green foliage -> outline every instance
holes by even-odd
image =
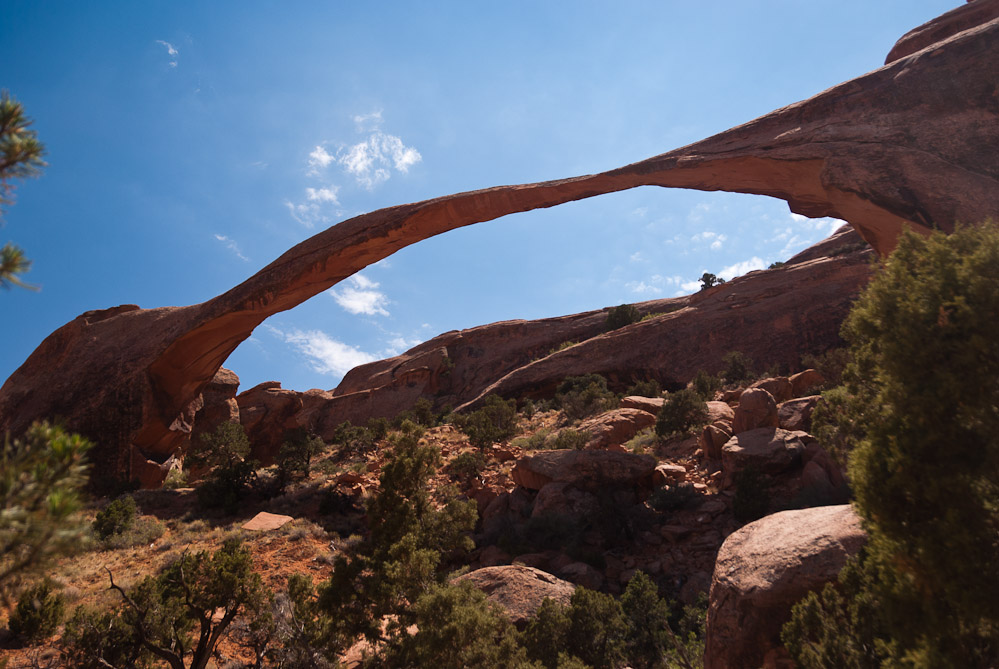
[[[139,639],[143,649],[168,663],[173,669],[202,669],[207,666],[219,642],[237,615],[242,614],[250,618],[260,615],[269,603],[271,596],[258,575],[252,571],[252,555],[237,539],[229,539],[211,555],[206,552],[186,553],[155,576],[149,576],[127,592],[112,581],[110,586],[119,592],[124,602],[120,615]],[[134,637],[121,635],[122,642],[130,645]],[[188,649],[190,654],[189,664],[184,665]],[[129,648],[120,648],[116,652],[128,652]]]
[[[723,380],[728,384],[740,383],[752,379],[754,375],[752,360],[741,351],[730,351],[723,356],[723,362],[724,368],[721,375]]]
[[[486,461],[484,456],[479,452],[467,451],[461,453],[452,460],[448,465],[447,469],[449,474],[458,480],[464,482],[470,482],[479,476],[486,466]]]
[[[550,439],[552,433],[550,429],[543,428],[528,436],[518,437],[511,441],[510,446],[530,451],[550,448],[549,443],[553,439]]]
[[[830,349],[819,355],[805,354],[801,356],[801,364],[806,369],[814,369],[820,373],[824,380],[822,388],[834,388],[842,383],[843,374],[850,361],[849,349],[845,348]]]
[[[668,395],[661,409],[658,414],[655,427],[656,433],[662,440],[678,434],[682,435],[687,434],[694,428],[704,424],[707,419],[707,408],[703,399],[693,389],[685,388]]]
[[[493,667],[500,668],[529,667],[525,651],[518,643],[516,631],[504,612],[486,599],[486,595],[466,579],[452,584],[435,584],[419,597],[405,615],[390,625],[387,642],[379,654],[367,664],[373,667],[435,667],[441,669],[463,669],[467,667]],[[416,625],[415,631],[410,631],[410,625]]]
[[[768,267],[770,270],[782,268],[786,266],[786,262],[782,261],[776,261],[771,263]]]
[[[22,592],[8,622],[8,627],[13,634],[22,641],[28,643],[35,643],[52,635],[61,623],[64,615],[64,602],[62,596],[55,591],[52,582],[46,579]]]
[[[43,159],[45,152],[44,146],[38,141],[36,132],[30,129],[32,122],[24,113],[23,106],[9,95],[8,91],[4,90],[0,93],[0,156],[0,217],[5,208],[13,202],[13,186],[10,180],[36,177],[46,165]],[[24,255],[22,250],[8,242],[0,250],[0,288],[8,289],[11,285],[32,289],[36,288],[21,281],[18,275],[27,272],[31,264]]]
[[[567,615],[569,623],[566,635],[566,646],[579,659],[596,668],[620,666],[625,657],[625,643],[627,628],[620,603],[611,596],[584,588],[579,586],[572,595]]]
[[[363,455],[373,449],[377,441],[384,438],[388,434],[389,424],[386,419],[372,419],[369,423],[369,427],[357,426],[352,425],[350,421],[345,421],[336,427],[331,438],[331,443],[336,447],[336,455],[339,460]]]
[[[279,486],[283,489],[293,478],[308,478],[311,468],[312,459],[320,454],[325,450],[326,446],[322,439],[315,435],[311,435],[301,429],[294,434],[289,435],[290,438],[281,445],[277,458]]]
[[[569,619],[565,607],[551,599],[546,597],[535,614],[528,622],[521,636],[521,643],[525,648],[530,658],[541,663],[545,667],[550,669],[560,667],[559,656],[566,647],[566,640],[569,624]]]
[[[607,331],[612,331],[639,321],[641,320],[641,313],[633,305],[627,304],[623,304],[609,310],[606,320],[605,325]]]
[[[553,354],[571,347],[576,345],[580,342],[577,340],[569,340],[560,343],[548,351],[547,355],[551,355]]]
[[[147,666],[143,658],[149,654],[143,649],[136,629],[128,623],[121,609],[111,610],[102,610],[82,606],[77,608],[65,627],[60,646],[66,665],[79,669],[105,669],[109,667],[124,667]]]
[[[116,534],[122,534],[132,526],[136,517],[137,509],[134,499],[129,496],[124,496],[111,501],[102,511],[98,512],[92,526],[93,532],[98,539],[105,540]]]
[[[588,374],[583,376],[567,377],[558,387],[556,393],[555,400],[569,420],[578,420],[608,410],[616,405],[617,397],[608,390],[606,378],[598,374]]]
[[[844,464],[848,461],[849,455],[864,436],[864,430],[856,419],[862,408],[858,406],[858,397],[849,392],[843,387],[836,387],[822,393],[822,399],[816,405],[811,415],[811,432],[821,445],[837,462]]]
[[[425,397],[420,397],[416,401],[411,409],[402,412],[393,419],[392,425],[397,428],[406,420],[410,421],[427,428],[435,427],[441,423],[442,415],[434,410],[433,403],[431,400]]]
[[[590,439],[590,435],[585,432],[570,428],[564,428],[557,433],[554,439],[550,443],[550,448],[555,449],[578,450],[583,449]]]
[[[802,636],[818,654],[844,655],[849,635],[864,629],[874,630],[874,662],[889,666],[987,667],[999,664],[999,550],[999,383],[999,230],[991,224],[923,238],[907,232],[856,303],[842,330],[854,357],[845,374],[849,399],[844,408],[860,435],[849,461],[857,508],[869,533],[868,554],[858,565],[853,591],[846,587],[841,602],[831,596],[809,601],[796,614]],[[854,625],[853,602],[872,601],[873,618]]]
[[[352,553],[338,554],[330,580],[321,586],[317,608],[321,613],[325,642],[330,652],[341,651],[361,633],[373,641],[382,638],[381,620],[388,615],[406,617],[409,602],[414,602],[433,585],[445,579],[447,562],[473,546],[468,534],[476,523],[477,515],[474,502],[460,501],[454,495],[436,501],[431,498],[428,481],[441,465],[438,448],[421,443],[422,430],[413,424],[404,424],[404,432],[392,436],[390,460],[383,466],[378,494],[369,502],[367,511],[371,534]]]
[[[189,483],[187,473],[177,467],[169,471],[163,483],[162,488],[171,490],[188,487]]]
[[[701,283],[701,291],[725,283],[724,279],[716,276],[715,274],[705,272],[699,280]]]
[[[712,375],[703,370],[698,370],[691,382],[690,386],[697,395],[701,397],[704,401],[712,401],[716,392],[722,387],[723,383],[719,376]]]
[[[770,505],[770,479],[755,467],[748,467],[734,475],[735,493],[733,500],[733,513],[736,519],[744,523],[756,520],[764,516],[768,513]]]
[[[657,398],[662,395],[662,389],[658,381],[654,379],[637,382],[625,392],[625,396],[639,396],[644,397]]]
[[[643,572],[639,571],[631,579],[620,601],[627,629],[625,641],[626,654],[635,669],[653,669],[663,666],[662,658],[666,655],[667,649],[671,648],[669,622],[669,606],[667,602],[659,598],[657,588],[651,579]]]
[[[82,437],[46,423],[34,423],[22,438],[13,440],[6,438],[0,455],[0,603],[8,603],[12,591],[24,575],[42,569],[53,556],[72,552],[80,547],[88,527],[77,517],[80,506],[79,492],[86,480],[87,468],[85,456],[92,444]]]
[[[456,417],[456,424],[468,437],[473,446],[483,449],[488,447],[495,443],[509,439],[517,433],[517,422],[516,399],[504,400],[496,395],[490,395],[486,397],[482,408],[463,416]]]
[[[673,486],[663,486],[655,490],[650,496],[647,501],[650,507],[655,510],[661,512],[666,512],[679,510],[684,508],[690,504],[696,497],[696,492],[691,482],[683,482]]]
[[[210,474],[197,490],[198,500],[205,508],[221,507],[228,513],[234,513],[239,507],[240,502],[249,490],[249,486],[255,475],[256,461],[248,459],[250,448],[249,442],[241,424],[236,422],[222,422],[213,433],[202,435],[199,447],[191,450],[187,457],[193,466],[209,468]]]

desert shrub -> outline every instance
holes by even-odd
[[[858,399],[841,386],[822,392],[822,398],[816,405],[811,415],[811,431],[822,447],[840,464],[846,464],[851,453],[864,436],[864,431],[856,419],[859,408],[855,406]]]
[[[590,435],[586,432],[570,428],[566,428],[559,431],[556,435],[554,439],[550,441],[550,448],[555,449],[582,450],[590,439]]]
[[[637,382],[625,392],[625,396],[639,396],[644,397],[657,398],[662,395],[662,389],[658,381],[654,379],[651,379]]]
[[[777,269],[782,268],[786,266],[786,262],[784,261],[776,261],[769,264],[768,269]]]
[[[848,348],[834,348],[817,355],[805,354],[801,356],[801,363],[804,369],[811,368],[817,370],[822,376],[824,380],[822,388],[830,389],[839,386],[842,382],[844,372],[850,361],[850,353]]]
[[[120,535],[132,526],[136,517],[137,509],[134,499],[129,496],[123,496],[110,502],[103,510],[98,513],[92,525],[93,532],[99,540],[107,540],[113,535]]]
[[[95,608],[82,606],[76,608],[72,617],[68,620],[59,646],[67,665],[80,669],[105,669],[109,667],[122,667],[145,666],[140,660],[149,654],[143,647],[136,629],[128,623],[121,609],[103,611]]]
[[[651,427],[640,432],[622,446],[627,451],[636,454],[643,454],[654,448],[658,444],[659,438]]]
[[[384,428],[383,438],[388,432],[388,420],[382,419],[378,421],[369,421],[369,425],[373,426],[375,430],[360,426],[355,426],[349,421],[345,421],[336,427],[331,437],[331,442],[336,448],[336,457],[340,460],[363,455],[373,449],[378,438],[376,434]]]
[[[555,399],[567,418],[571,420],[578,420],[596,414],[614,407],[618,398],[608,390],[606,378],[598,374],[589,374],[584,376],[568,377],[561,382],[557,389]]]
[[[427,428],[435,427],[441,423],[442,415],[434,410],[433,403],[431,400],[425,397],[420,397],[416,401],[411,409],[406,410],[398,414],[391,422],[392,426],[398,428],[404,421],[408,420]]]
[[[999,550],[996,535],[999,519],[996,490],[999,470],[999,337],[999,229],[987,223],[977,228],[958,228],[950,237],[937,233],[925,238],[907,231],[854,306],[842,329],[853,358],[846,371],[847,412],[861,435],[850,457],[849,470],[856,497],[855,505],[869,534],[867,551],[850,572],[841,573],[842,600],[814,597],[794,610],[798,625],[799,653],[820,644],[832,652],[873,634],[873,643],[859,648],[866,665],[985,667],[999,663]],[[872,604],[862,611],[855,608],[864,601]]]
[[[625,641],[627,629],[620,603],[609,595],[578,587],[573,594],[568,607],[564,607],[550,600],[545,600],[537,613],[529,622],[521,638],[530,659],[539,662],[548,669],[580,665],[572,663],[582,662],[584,666],[612,668],[622,666],[625,659]]]
[[[551,437],[551,430],[546,428],[542,428],[530,436],[518,437],[511,441],[511,446],[527,450],[538,450],[550,448]]]
[[[165,525],[157,518],[137,516],[132,524],[123,532],[110,535],[101,541],[101,545],[106,549],[115,550],[141,545],[149,545],[162,536],[165,531]]]
[[[187,473],[179,468],[174,468],[169,471],[164,481],[162,486],[164,489],[173,490],[188,487],[189,483]]]
[[[620,600],[626,630],[625,639],[625,653],[631,666],[637,669],[656,669],[663,666],[663,658],[672,647],[670,639],[671,631],[669,626],[670,608],[668,602],[660,598],[657,587],[644,572],[638,571],[630,580]]]
[[[733,499],[733,513],[736,519],[742,522],[749,522],[760,518],[768,514],[770,503],[770,482],[767,476],[754,467],[749,467],[737,473],[734,478],[735,492]]]
[[[629,304],[623,304],[609,310],[606,320],[605,325],[607,331],[612,331],[639,321],[641,320],[641,315],[637,308]]]
[[[56,591],[52,582],[45,579],[22,592],[8,622],[8,627],[15,636],[25,643],[35,643],[53,634],[61,623],[64,615],[64,602],[62,596]]]
[[[701,397],[704,401],[712,401],[716,392],[723,386],[723,382],[718,376],[710,374],[703,370],[698,370],[691,382],[690,386],[697,395]]]
[[[700,290],[704,290],[725,283],[725,279],[718,277],[712,273],[704,272],[699,280],[701,282],[701,286]]]
[[[521,636],[521,643],[526,649],[529,657],[533,660],[541,663],[547,669],[555,669],[560,666],[559,657],[566,647],[566,636],[568,631],[569,621],[565,607],[551,599],[546,597],[534,615],[528,622]]]
[[[723,362],[724,368],[721,374],[723,380],[728,384],[740,383],[752,379],[754,375],[752,360],[741,351],[730,351],[723,356]]]
[[[648,503],[650,507],[657,511],[662,512],[674,511],[682,509],[689,505],[696,497],[696,491],[691,483],[687,482],[683,482],[673,486],[663,486],[655,490],[648,499]]]
[[[553,354],[571,347],[576,345],[580,342],[577,340],[569,340],[560,343],[548,351],[546,355],[551,355]]]
[[[322,439],[315,435],[310,435],[302,429],[288,435],[287,439],[280,447],[277,458],[279,488],[284,489],[293,478],[308,478],[311,468],[312,459],[324,451],[326,446]]]
[[[455,457],[449,464],[447,468],[448,473],[453,477],[461,481],[472,481],[485,469],[486,465],[485,457],[480,452],[466,451]]]
[[[482,408],[463,416],[457,417],[456,424],[468,437],[473,446],[483,449],[488,447],[495,443],[513,437],[517,431],[516,399],[504,400],[496,395],[490,395],[485,398]]]
[[[662,440],[680,434],[687,434],[694,428],[704,423],[707,419],[707,408],[704,401],[697,393],[690,389],[685,388],[668,395],[661,409],[658,414],[655,427],[656,433]]]
[[[234,513],[238,508],[241,500],[249,490],[249,486],[254,476],[257,462],[249,459],[250,445],[242,425],[235,422],[224,422],[219,425],[213,433],[202,434],[199,447],[188,452],[187,458],[195,467],[209,467],[209,474],[204,481],[197,489],[198,503],[207,508],[221,507],[228,513]]]
[[[537,407],[532,399],[528,398],[522,401],[520,405],[520,413],[528,420],[532,419],[537,411]]]
[[[436,667],[440,669],[463,669],[467,667],[527,667],[525,650],[519,645],[516,630],[504,612],[486,599],[486,595],[466,579],[452,584],[434,584],[410,606],[407,617],[389,625],[386,643],[368,666],[411,667]],[[411,625],[415,625],[415,632],[411,631]]]

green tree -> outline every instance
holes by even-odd
[[[85,457],[92,444],[81,436],[65,432],[62,428],[44,423],[35,423],[21,439],[5,438],[0,457],[0,603],[9,604],[11,595],[25,575],[43,569],[51,557],[72,552],[80,547],[87,528],[78,515],[81,503],[79,491],[86,481],[88,468]]]
[[[609,310],[606,320],[605,326],[608,331],[612,331],[639,321],[641,320],[641,314],[635,306],[628,304],[623,304]]]
[[[124,605],[121,614],[145,651],[165,662],[173,669],[204,669],[212,658],[216,647],[238,614],[254,618],[270,604],[271,596],[258,574],[252,572],[252,555],[237,539],[229,539],[211,555],[205,551],[194,554],[186,553],[156,576],[150,576],[128,591],[111,581],[110,587],[121,595]],[[124,643],[131,644],[134,637],[121,635]]]
[[[669,394],[658,414],[655,427],[656,433],[662,440],[677,434],[686,434],[693,428],[706,422],[708,416],[706,403],[693,389],[685,388]]]
[[[571,420],[577,420],[613,408],[617,401],[617,397],[608,389],[607,380],[599,374],[588,374],[580,376],[566,377],[557,388],[555,398],[566,417]]]
[[[209,468],[209,476],[197,489],[199,501],[206,507],[222,507],[231,514],[238,509],[239,501],[244,497],[255,474],[257,462],[249,459],[250,445],[242,424],[235,422],[223,422],[216,428],[215,432],[203,434],[199,446],[188,451],[187,460],[193,467]]]
[[[725,279],[718,277],[712,273],[704,272],[699,280],[701,283],[701,290],[704,290],[725,283]]]
[[[878,603],[864,626],[881,631],[875,656],[892,666],[984,667],[999,664],[999,540],[999,346],[999,230],[993,224],[923,238],[907,231],[858,301],[843,327],[853,358],[846,371],[847,391],[855,398],[849,405],[860,433],[848,467],[858,508],[871,538],[852,590],[845,599],[868,598]],[[797,651],[814,646],[824,630],[801,625],[791,644]],[[829,610],[835,603],[831,597],[821,603]]]
[[[497,442],[511,438],[517,434],[517,422],[516,399],[504,400],[495,394],[491,394],[486,397],[482,408],[456,419],[457,426],[468,436],[473,446],[480,448],[486,448]]]
[[[46,164],[43,159],[45,152],[44,146],[38,141],[36,132],[30,129],[32,122],[24,113],[23,106],[9,95],[5,89],[0,94],[0,217],[5,207],[13,203],[13,180],[38,176]],[[21,249],[8,242],[0,250],[0,287],[7,288],[13,285],[31,289],[35,288],[21,281],[19,275],[26,273],[31,265]]]
[[[63,598],[56,590],[51,581],[44,579],[22,593],[9,619],[8,627],[15,636],[28,643],[37,642],[53,634],[62,621],[65,609]]]

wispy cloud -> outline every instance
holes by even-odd
[[[638,281],[632,281],[625,284],[626,288],[637,294],[645,294],[658,295],[663,293],[670,288],[681,285],[683,279],[678,276],[665,276],[656,274],[648,278]]]
[[[382,116],[382,110],[377,110],[368,114],[356,115],[353,118],[355,124],[358,132],[365,132],[377,130],[381,127],[383,121]]]
[[[389,303],[387,296],[378,290],[379,284],[360,274],[355,274],[347,279],[348,285],[338,288],[331,288],[328,292],[342,308],[352,314],[376,315],[389,316],[389,312],[385,308]]]
[[[232,239],[225,235],[213,234],[214,238],[221,243],[228,249],[234,253],[237,257],[246,262],[250,260],[241,251],[237,243]]]
[[[171,43],[161,40],[155,40],[155,42],[165,47],[170,58],[169,67],[177,67],[179,52]]]
[[[309,175],[318,175],[321,169],[328,167],[334,160],[334,156],[329,153],[322,145],[317,145],[313,151],[309,155],[309,159],[308,163],[310,168]]]
[[[749,259],[739,262],[724,268],[717,275],[726,280],[730,280],[736,276],[740,276],[754,270],[764,269],[768,265],[760,258],[755,256]]]
[[[406,338],[400,335],[393,338],[387,341],[387,347],[384,353],[389,357],[398,355],[414,347],[423,342],[423,340],[418,338]]]
[[[334,185],[316,188],[310,187],[305,188],[306,201],[295,203],[289,200],[285,200],[284,204],[293,218],[307,228],[312,229],[318,224],[326,225],[332,222],[342,215],[342,211],[338,207],[339,203],[338,196],[339,187]]]
[[[690,241],[697,242],[710,242],[710,250],[718,250],[722,248],[723,243],[727,240],[727,236],[722,233],[718,233],[711,231],[703,231],[692,236]]]
[[[320,330],[304,330],[294,329],[283,331],[272,326],[265,326],[272,333],[286,342],[293,345],[298,351],[309,359],[310,366],[317,372],[341,377],[356,366],[379,359],[376,356],[334,339]]]

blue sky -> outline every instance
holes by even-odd
[[[49,333],[84,311],[128,303],[149,307],[200,303],[236,285],[295,244],[336,222],[373,209],[484,187],[567,177],[615,168],[701,139],[879,67],[901,34],[957,5],[956,0],[689,2],[275,2],[57,2],[6,0],[0,6],[0,85],[23,103],[49,153],[43,177],[18,184],[16,203],[6,211],[0,241],[18,243],[35,263],[26,279],[42,287],[37,293],[14,289],[0,294],[7,326],[0,330],[0,379],[5,379]],[[784,202],[763,197],[649,187],[478,224],[409,247],[307,302],[264,323],[227,361],[245,388],[270,379],[297,390],[334,387],[354,364],[395,354],[442,332],[513,318],[540,318],[691,292],[703,271],[730,277],[787,257],[828,234],[837,222],[791,215]]]

